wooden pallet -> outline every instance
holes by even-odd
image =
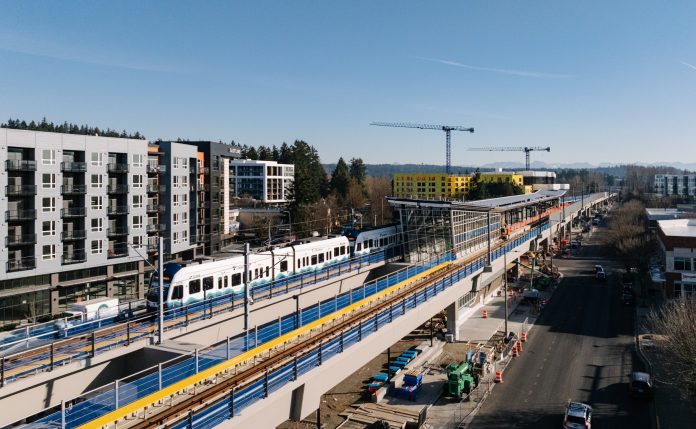
[[[339,414],[347,419],[340,427],[342,429],[355,429],[359,428],[361,423],[365,427],[378,421],[386,421],[392,429],[401,429],[405,427],[406,422],[418,422],[419,412],[400,407],[382,404],[366,403],[367,404],[353,405],[353,410]]]

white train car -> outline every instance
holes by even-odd
[[[244,285],[244,256],[241,255],[222,260],[185,266],[177,263],[165,263],[163,280],[164,288],[164,301],[166,307],[174,307],[189,304],[223,294],[242,292]],[[249,255],[248,277],[251,288],[294,274],[320,269],[350,258],[350,251],[347,237],[340,236],[326,239],[311,239],[296,243],[290,246],[273,250],[269,252],[253,253]],[[156,273],[152,276],[147,298],[148,309],[156,309],[158,305],[158,278]]]
[[[355,231],[348,233],[351,249],[351,253],[355,256],[360,256],[381,250],[385,250],[397,246],[400,240],[400,227],[393,225],[385,227],[367,230]]]

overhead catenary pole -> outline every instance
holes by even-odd
[[[164,319],[163,296],[163,282],[164,274],[163,263],[164,239],[160,234],[158,242],[158,265],[159,269],[158,276],[159,290],[158,323],[158,341],[160,345],[163,340]]]
[[[250,297],[249,296],[249,270],[249,253],[250,247],[249,243],[244,243],[244,271],[243,275],[244,289],[244,329],[245,347],[245,351],[248,350],[248,341],[249,319],[249,310],[248,306]]]

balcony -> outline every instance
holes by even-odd
[[[36,195],[37,191],[36,185],[7,185],[6,188],[6,196],[32,196]]]
[[[61,260],[63,264],[70,264],[86,262],[87,258],[85,250],[78,250],[71,252],[63,253]]]
[[[10,210],[6,211],[6,221],[13,221],[36,220],[36,210],[32,209],[33,210]]]
[[[196,237],[196,243],[204,243],[208,241],[210,237],[210,234],[198,234]]]
[[[125,243],[115,243],[109,247],[108,252],[108,258],[123,257],[128,256],[129,252],[128,245]]]
[[[110,173],[128,173],[129,171],[129,165],[127,164],[113,163],[109,163],[107,166],[107,171]]]
[[[9,260],[6,265],[6,272],[13,272],[34,269],[36,266],[36,257],[27,257],[13,260]]]
[[[149,184],[146,188],[146,192],[152,194],[162,192],[166,191],[165,190],[165,186],[153,185]]]
[[[148,164],[147,167],[147,173],[165,173],[166,171],[166,165],[154,165]]]
[[[152,204],[148,204],[146,207],[146,212],[149,213],[154,213],[163,212],[165,211],[165,207],[164,205]]]
[[[87,168],[87,166],[85,162],[61,162],[61,171],[64,172],[86,172]]]
[[[84,230],[74,230],[70,231],[63,231],[61,234],[61,239],[62,241],[66,241],[81,240],[86,238],[86,231]]]
[[[107,228],[106,234],[108,237],[123,236],[127,236],[129,232],[129,228],[126,226],[117,226],[119,227]]]
[[[66,195],[82,195],[86,194],[86,185],[80,184],[76,185],[62,185],[61,188],[61,194]]]
[[[164,224],[147,224],[146,227],[146,232],[150,233],[154,232],[163,231],[167,230]]]
[[[71,208],[65,208],[61,209],[61,217],[64,218],[68,218],[85,217],[86,215],[86,211],[84,207],[75,207]]]
[[[23,235],[8,235],[6,238],[6,246],[32,245],[36,244],[36,234],[25,234]]]
[[[6,160],[5,167],[6,165],[6,171],[36,171],[37,165],[35,160]]]
[[[110,215],[126,215],[129,213],[129,209],[130,207],[126,205],[125,206],[121,205],[117,206],[108,206],[107,210],[107,214]]]
[[[109,185],[107,188],[107,193],[110,194],[124,194],[128,193],[129,189],[128,185],[120,184],[116,185]]]

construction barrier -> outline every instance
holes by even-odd
[[[486,318],[488,317],[488,313],[486,309],[484,308],[482,311],[482,318]]]
[[[520,338],[521,338],[521,342],[526,342],[527,338],[527,334],[526,331],[521,331]]]
[[[502,371],[496,371],[495,374],[495,383],[503,383],[502,376]]]
[[[518,340],[516,343],[516,347],[519,354],[520,353],[521,355],[522,349],[522,345],[521,341]]]
[[[514,358],[519,356],[519,353],[516,347],[513,347],[512,350],[512,357]]]

